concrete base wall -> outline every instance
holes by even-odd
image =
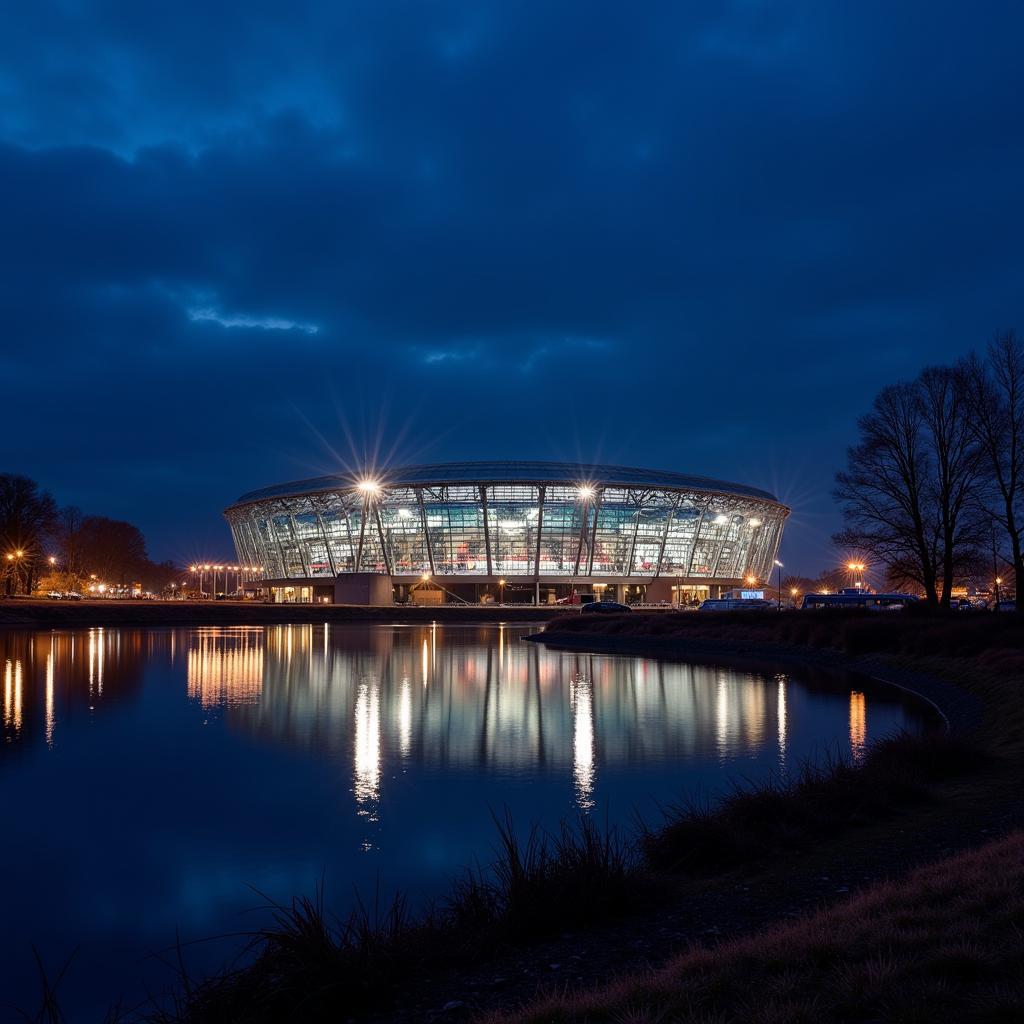
[[[334,584],[334,602],[338,604],[373,605],[389,605],[393,604],[392,593],[392,579],[390,575],[375,573],[354,573],[338,577]]]

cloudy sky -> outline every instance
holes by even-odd
[[[829,494],[858,416],[881,386],[981,344],[997,329],[1024,325],[1024,63],[1020,56],[1024,11],[1015,3],[721,3],[393,2],[87,3],[9,4],[0,36],[0,374],[3,386],[0,468],[36,477],[63,502],[139,523],[156,558],[228,557],[230,541],[219,512],[242,491],[376,459],[381,462],[564,457],[694,472],[769,488],[795,508],[782,556],[793,569],[815,571],[833,559],[827,538],[839,525]]]

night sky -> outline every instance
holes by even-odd
[[[6,4],[0,40],[0,375],[4,385],[0,469],[34,476],[62,502],[139,524],[155,558],[227,557],[232,548],[220,511],[244,490],[377,461],[576,458],[705,474],[768,488],[795,507],[781,557],[793,571],[814,572],[835,560],[828,537],[840,525],[829,494],[856,422],[880,387],[984,343],[997,329],[1024,328],[1024,8],[1012,3],[728,3],[712,14],[687,3],[247,3],[232,13],[205,2]]]

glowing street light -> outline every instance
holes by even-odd
[[[504,606],[504,596],[506,584],[506,580],[503,578],[499,580],[500,596],[500,603]]]
[[[6,558],[9,563],[7,577],[7,594],[10,595],[13,581],[15,588],[20,577],[19,564],[24,555],[23,549],[15,549],[14,551],[7,554]]]
[[[357,489],[365,495],[368,496],[375,494],[380,490],[380,486],[378,482],[370,479],[365,479],[357,482]]]
[[[781,611],[782,576],[783,563],[775,558],[774,563],[778,570],[777,577],[777,610]]]
[[[594,488],[588,484],[583,484],[578,487],[578,496],[585,501],[590,499],[594,496],[595,492]]]

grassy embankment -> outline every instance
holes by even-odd
[[[716,947],[687,950],[656,971],[623,976],[607,986],[542,998],[520,1012],[491,1016],[492,1023],[589,1021],[744,1021],[772,1024],[833,1020],[935,1021],[1020,1020],[1024,1014],[1024,833],[1018,832],[974,850],[947,858],[898,880],[875,886],[842,904]],[[917,755],[931,760],[924,773],[946,782],[931,790],[938,809],[955,820],[962,808],[1000,788],[1011,801],[1024,775],[1024,621],[1013,615],[891,616],[785,615],[580,619],[552,625],[566,643],[585,644],[588,637],[667,648],[708,650],[721,643],[766,653],[791,653],[793,648],[843,654],[885,674],[909,669],[946,678],[982,704],[981,724],[965,744],[955,742],[956,757],[934,740],[922,743]],[[710,813],[683,809],[645,840],[648,861],[669,867],[706,865],[709,851],[722,866],[742,861],[745,850],[767,831],[777,849],[795,836],[798,846],[811,830],[844,815],[848,800],[856,807],[850,826],[865,806],[882,815],[910,799],[902,754],[891,762],[882,748],[860,769],[841,768],[821,784],[800,782],[781,793],[768,787],[734,796]],[[899,818],[900,830],[914,829],[914,814]]]
[[[786,786],[776,782],[738,789],[713,808],[686,806],[668,809],[665,821],[631,839],[603,832],[588,821],[553,838],[535,835],[524,845],[503,825],[497,860],[488,870],[468,873],[443,905],[424,918],[410,920],[401,901],[379,917],[361,909],[342,923],[326,914],[321,895],[278,908],[276,925],[253,936],[251,965],[210,979],[184,982],[175,1000],[147,1019],[168,1022],[324,1020],[388,1008],[399,992],[427,974],[471,968],[511,945],[567,929],[592,929],[613,918],[649,913],[667,900],[680,900],[717,879],[758,877],[763,885],[796,873],[795,865],[822,848],[841,860],[895,831],[910,838],[924,819],[948,818],[1019,783],[1022,762],[1021,631],[1015,617],[944,618],[837,616],[635,616],[558,619],[551,629],[564,640],[657,643],[661,652],[687,654],[687,644],[765,652],[813,651],[875,658],[880,663],[939,672],[982,701],[987,712],[976,734],[896,738],[875,746],[859,767],[841,761],[801,772]],[[906,965],[878,919],[878,943],[843,910],[834,923],[796,927],[726,952],[720,977],[727,988],[743,970],[751,972],[744,993],[763,983],[758,1002],[781,1007],[779,1020],[804,1020],[806,990],[795,979],[813,963],[824,973],[846,958],[852,965],[841,999],[869,999],[879,977],[897,977]],[[675,976],[667,972],[652,989],[646,979],[627,979],[613,991],[585,1000],[546,1004],[530,1014],[561,1014],[631,1019],[623,1006],[639,1006],[637,1020],[672,1018],[710,998],[702,990],[666,996]],[[964,955],[990,963],[993,971],[971,974],[987,984],[1004,970],[1001,924]],[[901,891],[914,941],[925,942],[931,912],[923,901],[913,915],[916,893],[933,893],[931,883],[910,882]],[[967,942],[970,936],[934,918],[929,943]],[[707,973],[707,953],[673,963],[685,975]],[[977,875],[969,858],[959,861],[969,886]],[[963,897],[988,906],[992,897],[972,890]],[[745,1019],[737,1002],[721,1019]],[[827,950],[813,937],[832,930]],[[784,951],[781,959],[767,956],[775,946]],[[874,907],[890,896],[865,898]]]
[[[1020,1021],[1024,1016],[1024,835],[1019,833],[913,872],[902,880],[878,885],[840,905],[717,947],[691,950],[678,955],[658,970],[639,976],[623,977],[600,989],[545,997],[519,1012],[491,1015],[488,1024],[557,1024],[606,1022],[708,1024],[743,1021],[752,1024],[791,1024],[827,1021],[881,1021],[905,1024],[932,1024],[937,1021],[977,1022]]]

